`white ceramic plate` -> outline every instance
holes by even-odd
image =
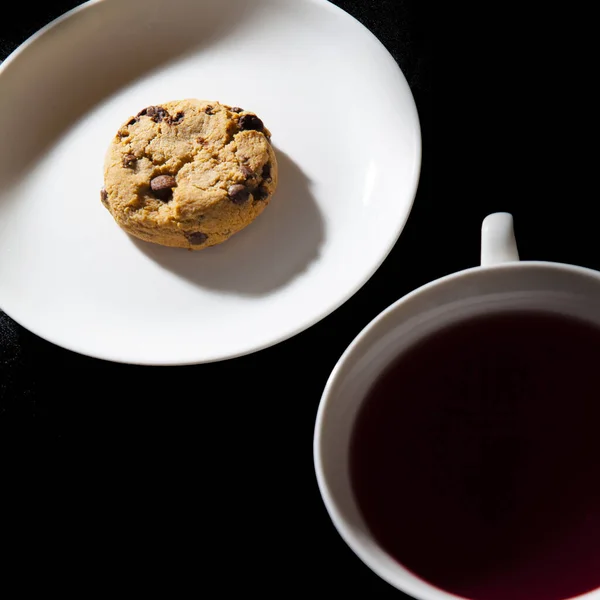
[[[139,364],[186,364],[213,361],[246,354],[284,340],[317,322],[343,303],[369,279],[393,247],[409,215],[419,179],[421,142],[417,112],[408,84],[392,57],[372,34],[349,15],[324,0],[94,0],[68,13],[28,40],[0,68],[0,307],[24,327],[59,346],[99,358]],[[148,105],[186,97],[216,100],[257,112],[271,130],[280,165],[280,185],[269,208],[252,225],[222,245],[199,252],[165,248],[134,240],[119,229],[99,200],[105,150],[123,120]]]

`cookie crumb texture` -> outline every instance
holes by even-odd
[[[277,186],[277,162],[270,140],[271,134],[259,117],[238,107],[231,107],[215,102],[187,99],[148,107],[127,121],[118,131],[107,152],[104,171],[104,187],[99,198],[121,228],[138,238],[161,245],[199,250],[222,242],[251,223],[267,206]]]

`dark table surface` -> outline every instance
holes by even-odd
[[[327,377],[346,346],[373,317],[402,295],[437,277],[478,264],[480,223],[488,213],[506,209],[514,214],[521,259],[556,260],[600,269],[600,248],[592,210],[596,202],[594,124],[590,102],[594,81],[589,74],[590,40],[585,31],[566,40],[575,25],[580,30],[591,15],[556,12],[533,16],[490,10],[472,27],[455,14],[450,26],[429,2],[389,0],[335,0],[374,32],[398,61],[413,91],[421,121],[423,140],[422,174],[414,208],[400,240],[374,277],[344,305],[312,328],[281,344],[249,356],[214,364],[169,368],[152,368],[114,364],[77,355],[37,338],[0,312],[0,430],[4,467],[15,466],[26,477],[22,486],[3,487],[2,501],[24,510],[3,513],[35,546],[80,572],[105,581],[122,574],[129,590],[150,582],[174,590],[186,580],[201,590],[216,583],[224,596],[254,589],[266,597],[286,598],[293,588],[304,597],[317,596],[375,598],[405,597],[372,574],[347,548],[330,523],[317,490],[312,463],[312,435],[317,406]],[[13,4],[9,18],[0,18],[0,60],[38,29],[80,2],[71,0]],[[435,125],[433,115],[434,80],[432,67],[434,30],[436,34]],[[54,546],[59,537],[67,551]]]

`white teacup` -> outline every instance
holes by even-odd
[[[318,483],[327,511],[342,538],[366,565],[387,582],[418,600],[467,600],[442,590],[414,575],[383,550],[372,536],[361,515],[352,493],[349,470],[349,450],[351,434],[357,414],[370,387],[391,361],[421,338],[449,324],[466,318],[497,311],[512,310],[543,310],[581,318],[600,325],[600,273],[590,269],[550,262],[519,262],[513,230],[512,216],[507,213],[496,213],[484,219],[482,231],[481,266],[444,277],[421,287],[399,300],[379,315],[356,337],[335,366],[324,390],[317,416],[314,443],[314,460]],[[600,600],[600,588],[580,596],[576,600]]]

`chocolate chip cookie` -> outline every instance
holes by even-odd
[[[107,152],[104,171],[104,187],[101,192],[101,200],[121,228],[138,238],[162,245],[199,250],[222,242],[251,223],[267,206],[277,186],[277,160],[270,140],[271,134],[259,117],[238,107],[231,107],[215,102],[187,99],[148,107],[126,121],[116,134]]]

